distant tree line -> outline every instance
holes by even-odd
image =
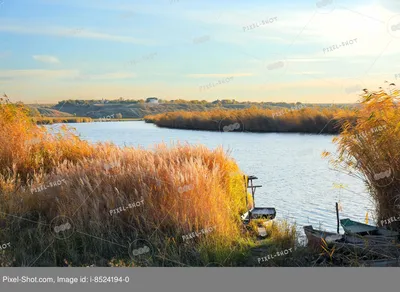
[[[220,100],[218,99],[211,102],[204,100],[188,100],[180,99],[170,100],[158,99],[158,103],[169,104],[194,104],[205,105],[209,104],[216,105],[237,105],[241,104],[262,105],[280,107],[292,107],[296,105],[300,105],[303,103],[297,102],[298,103],[275,102],[266,102],[244,101],[238,101],[234,99],[224,99]],[[74,99],[63,100],[58,103],[57,106],[66,106],[70,105],[79,106],[86,106],[96,104],[142,104],[146,103],[146,99],[125,99],[121,97],[117,99],[98,99],[84,100]]]

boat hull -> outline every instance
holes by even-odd
[[[244,222],[249,222],[250,220],[257,219],[273,220],[276,216],[276,209],[271,207],[256,207],[242,215],[241,217]]]
[[[364,235],[364,236],[357,234],[344,234],[342,235],[331,232],[329,232],[313,229],[313,226],[303,226],[307,238],[309,246],[320,250],[324,240],[328,244],[334,244],[337,251],[342,250],[352,250],[357,249],[361,251],[365,251],[372,252],[375,254],[384,254],[388,255],[390,254],[395,255],[399,253],[399,246],[396,240],[391,237],[387,237],[380,235]]]
[[[342,237],[343,236],[332,232],[328,232],[314,229],[311,225],[309,226],[304,226],[303,228],[307,238],[308,244],[309,246],[314,247],[320,247],[323,241],[321,240],[323,239],[327,242],[334,242],[339,241]]]
[[[392,237],[394,238],[399,236],[399,233],[394,231],[389,230],[382,228],[369,225],[354,221],[347,218],[345,219],[340,220],[342,227],[347,234],[355,234],[363,236],[366,235]]]

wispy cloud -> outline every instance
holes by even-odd
[[[222,77],[236,77],[249,76],[253,76],[253,73],[233,73],[229,74],[188,74],[187,76],[191,78],[204,78],[217,77],[215,78]]]
[[[60,63],[60,61],[56,57],[48,55],[34,55],[33,58],[34,59],[41,62],[48,63]]]
[[[83,74],[78,70],[43,70],[33,69],[31,70],[0,70],[0,79],[5,80],[26,79],[33,80],[37,78],[45,78],[49,80],[51,79],[68,80],[74,79],[77,80],[111,80],[128,79],[137,77],[137,74],[129,72],[115,72],[100,74]]]
[[[312,62],[329,62],[334,61],[333,59],[325,58],[324,59],[320,58],[292,58],[292,56],[289,60],[290,63],[295,63],[293,62],[299,63],[303,63],[303,62],[307,63]]]
[[[304,71],[300,72],[290,72],[286,74],[299,75],[319,75],[324,74],[324,72],[316,71]]]
[[[92,31],[80,29],[78,34],[76,28],[68,28],[41,26],[34,25],[34,24],[27,23],[23,26],[17,25],[0,25],[0,32],[8,32],[22,34],[42,35],[71,37],[80,38],[93,39],[117,42],[126,43],[131,43],[145,45],[152,45],[156,44],[156,42],[148,40],[137,38],[130,36],[116,35]]]
[[[283,5],[268,9],[268,3],[264,9],[251,10],[247,9],[242,11],[234,10],[225,12],[216,25],[214,20],[206,18],[205,12],[196,12],[198,18],[212,26],[214,34],[214,39],[231,44],[242,45],[257,42],[261,46],[263,42],[272,42],[279,45],[286,44],[290,45],[311,47],[317,49],[315,57],[324,57],[323,48],[351,39],[358,38],[358,42],[356,46],[335,52],[333,58],[340,57],[376,56],[382,50],[381,45],[386,45],[391,38],[387,30],[387,22],[394,12],[380,5],[367,3],[362,5],[338,5],[331,13],[323,14],[301,8],[289,10]],[[245,34],[241,33],[241,29],[247,21],[260,19],[261,15],[265,18],[264,11],[268,11],[273,16],[279,16],[276,24]],[[399,47],[398,43],[393,43],[384,53],[393,55],[397,53]]]
[[[73,70],[39,70],[36,69],[32,70],[0,70],[0,77],[9,77],[13,79],[20,78],[58,78],[73,77],[77,75],[79,71]]]
[[[90,80],[114,80],[127,79],[136,78],[137,76],[137,74],[135,73],[123,72],[115,72],[111,73],[101,74],[85,75],[81,77],[83,78],[86,78]]]

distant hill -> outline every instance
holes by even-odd
[[[43,117],[64,117],[71,116],[96,118],[103,118],[108,116],[113,117],[117,115],[123,118],[142,118],[147,115],[151,115],[159,113],[182,111],[186,111],[190,112],[197,111],[207,111],[218,108],[224,109],[243,109],[253,107],[268,109],[290,108],[301,105],[303,103],[265,102],[238,102],[234,100],[217,100],[212,102],[202,101],[187,101],[183,100],[167,101],[162,101],[159,103],[147,103],[143,100],[113,100],[109,101],[99,100],[69,100],[60,102],[56,105],[30,105],[37,109]],[[354,105],[344,104],[342,105],[334,105],[340,107],[351,107]],[[330,104],[320,104],[316,106],[327,107],[333,106]],[[307,104],[306,106],[314,107],[314,104]]]
[[[54,105],[41,105],[35,104],[33,105],[31,104],[26,105],[31,109],[31,115],[35,116],[52,117],[71,117],[74,115],[66,112],[60,111],[53,109]]]
[[[123,118],[142,118],[147,115],[168,112],[181,111],[181,110],[190,112],[195,111],[206,111],[218,107],[217,105],[207,104],[208,105],[192,104],[149,104],[151,103],[143,104],[111,104],[74,105],[63,105],[62,111],[78,116],[96,118],[100,118],[114,115],[121,114]],[[239,108],[244,108],[244,106],[239,106]],[[233,108],[238,108],[235,105]],[[57,109],[55,105],[54,109]]]
[[[73,116],[72,114],[60,111],[54,109],[44,108],[39,108],[41,107],[37,108],[40,114],[40,115],[48,117],[69,117]]]

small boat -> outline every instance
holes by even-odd
[[[392,250],[394,251],[399,249],[395,242],[392,242],[394,237],[388,237],[380,235],[368,235],[362,236],[358,234],[339,234],[315,229],[311,226],[304,226],[304,231],[306,235],[308,241],[308,245],[315,248],[320,248],[323,243],[323,239],[327,244],[334,244],[338,249],[347,248],[345,249],[352,248],[350,249],[359,248],[363,250],[378,251],[385,250],[387,251]]]
[[[241,216],[243,221],[245,221],[249,220],[250,215],[251,217],[251,219],[269,219],[271,220],[275,218],[276,214],[276,210],[275,208],[263,207],[257,207],[253,208]]]
[[[344,239],[347,245],[361,248],[376,252],[397,254],[399,249],[398,240],[399,233],[397,232],[378,227],[373,226],[365,224],[346,218],[339,221],[345,232]]]
[[[242,221],[246,224],[247,224],[253,219],[260,219],[271,220],[275,218],[276,216],[276,209],[272,207],[256,207],[255,204],[255,199],[254,197],[256,189],[262,187],[261,185],[255,185],[253,184],[253,180],[258,179],[257,177],[253,176],[243,176],[245,185],[246,193],[245,191],[246,204],[248,204],[247,197],[247,189],[251,189],[251,191],[253,202],[253,207],[241,216]]]
[[[364,236],[365,235],[372,235],[388,237],[395,237],[399,236],[399,233],[394,231],[389,230],[382,228],[369,225],[354,221],[348,218],[344,219],[341,219],[340,222],[342,227],[347,234],[352,234]]]
[[[328,232],[314,229],[313,226],[309,225],[310,226],[305,226],[303,227],[308,241],[308,244],[312,246],[320,246],[323,238],[327,243],[335,242],[338,242],[343,241],[343,235],[337,234],[332,232]]]

